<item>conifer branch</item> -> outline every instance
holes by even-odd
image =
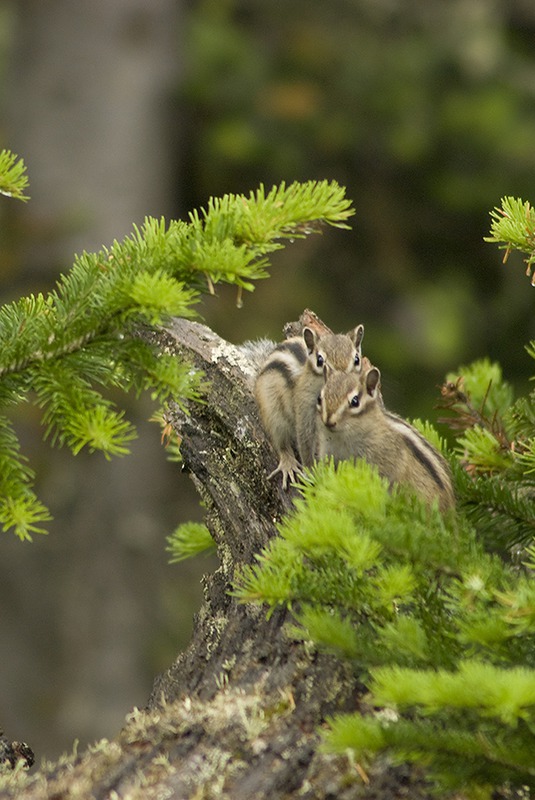
[[[344,227],[353,211],[343,188],[331,181],[275,186],[267,194],[263,187],[247,196],[229,195],[209,201],[207,208],[190,213],[189,222],[148,219],[128,237],[96,253],[83,253],[49,294],[30,295],[0,308],[0,409],[25,400],[34,400],[42,410],[45,433],[51,443],[68,446],[75,455],[82,449],[101,451],[106,457],[124,454],[136,431],[104,393],[110,386],[137,393],[147,391],[162,404],[172,397],[179,403],[200,398],[203,377],[173,356],[160,352],[158,359],[142,331],[164,325],[171,317],[192,317],[201,292],[221,282],[235,284],[239,292],[253,290],[255,281],[267,276],[268,257],[285,242],[318,231],[322,223]],[[44,521],[48,514],[29,491],[34,474],[9,468],[4,486],[5,496],[24,497],[26,505],[19,505],[16,529],[22,537],[38,530],[37,517]],[[0,179],[13,195],[24,187],[23,165],[8,154],[0,158]],[[5,530],[16,517],[6,512],[0,519]],[[18,463],[16,451],[11,451],[12,464]]]
[[[24,201],[29,199],[24,193],[28,186],[28,179],[26,173],[26,168],[23,160],[7,149],[0,150],[0,194]]]
[[[167,539],[167,546],[166,550],[170,553],[169,563],[176,563],[201,553],[215,550],[215,543],[207,527],[203,524],[199,523],[190,522],[180,525]]]
[[[243,601],[267,603],[271,609],[289,605],[296,621],[291,632],[347,659],[370,690],[368,713],[334,717],[325,744],[336,753],[352,749],[363,764],[375,752],[390,752],[396,758],[430,766],[440,785],[453,789],[505,784],[535,787],[532,753],[535,746],[535,665],[533,635],[535,593],[531,579],[487,553],[463,518],[441,518],[403,488],[391,493],[367,464],[342,462],[336,471],[330,464],[317,464],[302,488],[293,513],[279,527],[280,536],[261,552],[257,565],[244,568],[237,580],[236,593]],[[526,501],[522,513],[533,516],[533,506]],[[464,470],[465,481],[478,485]]]
[[[452,463],[459,503],[490,549],[506,552],[527,544],[535,534],[533,503],[535,488],[535,411],[533,407],[533,393],[514,402],[511,387],[503,378],[500,366],[486,359],[482,359],[449,375],[441,390],[442,398],[438,407],[450,411],[450,416],[441,418],[456,434],[455,458]]]
[[[488,475],[472,476],[461,467],[454,464],[455,483],[464,511],[488,549],[504,553],[513,551],[530,543],[535,537],[535,506],[533,500],[535,489],[535,480],[530,484],[523,480],[512,480],[501,474],[496,476]]]
[[[490,213],[492,221],[490,235],[483,239],[488,242],[497,243],[499,248],[505,250],[503,264],[507,261],[511,251],[517,250],[528,255],[524,260],[527,266],[525,275],[530,276],[535,259],[535,210],[529,202],[514,197],[504,197],[501,201],[501,208],[495,207]],[[535,274],[532,278],[532,285],[535,285]]]

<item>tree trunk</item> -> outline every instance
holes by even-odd
[[[128,396],[122,401],[139,434],[128,458],[106,462],[101,454],[81,453],[74,460],[67,448],[51,449],[49,442],[41,445],[42,431],[35,408],[21,407],[16,416],[23,449],[37,469],[37,493],[53,514],[49,537],[36,537],[31,547],[21,545],[11,533],[2,537],[0,564],[0,639],[3,648],[0,663],[0,723],[18,740],[29,730],[37,753],[54,760],[77,736],[84,745],[118,727],[132,703],[145,701],[155,669],[148,638],[158,642],[158,654],[167,647],[167,629],[182,622],[182,608],[167,616],[171,572],[184,584],[183,605],[198,605],[196,566],[185,572],[182,564],[169,571],[161,536],[179,522],[196,515],[198,503],[189,481],[163,459],[160,444],[148,419],[154,408],[147,396],[141,404]],[[3,203],[0,208],[3,235],[0,265],[0,290],[5,300],[51,288],[60,273],[72,264],[73,253],[96,251],[127,235],[148,216],[175,218],[182,140],[176,93],[182,70],[184,36],[182,0],[19,0],[2,4],[2,31],[5,36],[6,6],[13,10],[13,28],[1,99],[3,144],[25,159],[28,169],[30,203]],[[184,630],[182,647],[190,638]]]
[[[204,579],[205,601],[196,619],[192,641],[167,672],[157,679],[146,709],[132,712],[118,736],[73,758],[72,764],[59,764],[28,779],[26,786],[0,793],[0,797],[28,798],[85,796],[143,798],[230,798],[237,800],[289,798],[427,798],[431,795],[421,776],[405,767],[394,768],[381,763],[368,772],[349,758],[321,753],[319,729],[330,713],[358,708],[364,690],[350,669],[331,656],[319,653],[309,643],[293,640],[284,625],[289,615],[283,609],[267,618],[265,608],[240,604],[231,596],[232,582],[241,565],[254,562],[255,555],[276,533],[276,523],[291,506],[291,500],[277,482],[266,479],[277,459],[262,429],[251,390],[252,374],[240,351],[198,323],[176,320],[166,333],[152,337],[159,348],[187,358],[204,371],[210,382],[205,404],[190,404],[187,412],[174,406],[168,418],[180,438],[185,470],[189,470],[207,508],[206,522],[217,544],[221,567]]]

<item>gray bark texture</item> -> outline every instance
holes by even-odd
[[[279,482],[266,479],[277,459],[262,429],[251,390],[252,370],[240,351],[199,323],[176,319],[168,331],[152,338],[160,351],[173,352],[203,370],[209,383],[205,404],[191,404],[186,411],[173,407],[168,419],[182,440],[184,467],[189,471],[206,506],[206,522],[216,542],[221,566],[204,580],[204,603],[196,618],[191,644],[157,680],[146,708],[132,711],[115,740],[102,742],[75,756],[21,779],[0,791],[0,797],[35,798],[228,798],[234,800],[338,798],[353,799],[430,798],[429,788],[420,775],[406,767],[392,767],[381,762],[366,771],[348,757],[328,755],[319,749],[321,728],[330,713],[365,708],[365,690],[348,667],[341,665],[334,657],[317,652],[309,643],[292,639],[285,624],[290,616],[283,610],[266,617],[266,608],[238,603],[231,593],[232,582],[241,565],[253,562],[257,553],[276,533],[276,523],[291,506],[291,498],[281,490]]]

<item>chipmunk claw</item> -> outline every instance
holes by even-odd
[[[303,473],[303,469],[301,465],[293,454],[294,453],[283,453],[275,470],[268,475],[268,479],[271,479],[280,473],[282,474],[282,487],[284,490],[288,490],[290,484],[295,483],[300,475]]]

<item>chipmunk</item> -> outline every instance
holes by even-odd
[[[324,369],[345,373],[359,373],[362,368],[362,341],[365,327],[361,324],[346,334],[334,334],[318,335],[313,329],[304,328],[303,337],[307,350],[307,360],[296,382],[294,392],[295,427],[300,461],[303,466],[310,466],[314,460],[314,442],[317,422],[316,399],[324,381]]]
[[[316,398],[323,382],[323,371],[326,364],[335,370],[357,370],[361,368],[361,343],[365,328],[359,325],[347,334],[321,333],[309,326],[304,326],[302,336],[293,336],[275,347],[258,373],[255,384],[255,395],[264,426],[279,456],[279,463],[269,478],[281,472],[283,488],[287,489],[289,481],[293,481],[302,470],[302,465],[312,464],[313,459],[316,419]]]
[[[443,456],[412,426],[400,417],[386,410],[383,405],[380,393],[380,371],[371,365],[358,374],[344,374],[325,368],[325,382],[317,400],[317,408],[320,421],[317,426],[315,453],[317,458],[332,456],[336,462],[347,459],[362,458],[377,467],[379,474],[393,483],[409,484],[430,503],[437,499],[439,508],[443,513],[455,504],[449,467]]]

